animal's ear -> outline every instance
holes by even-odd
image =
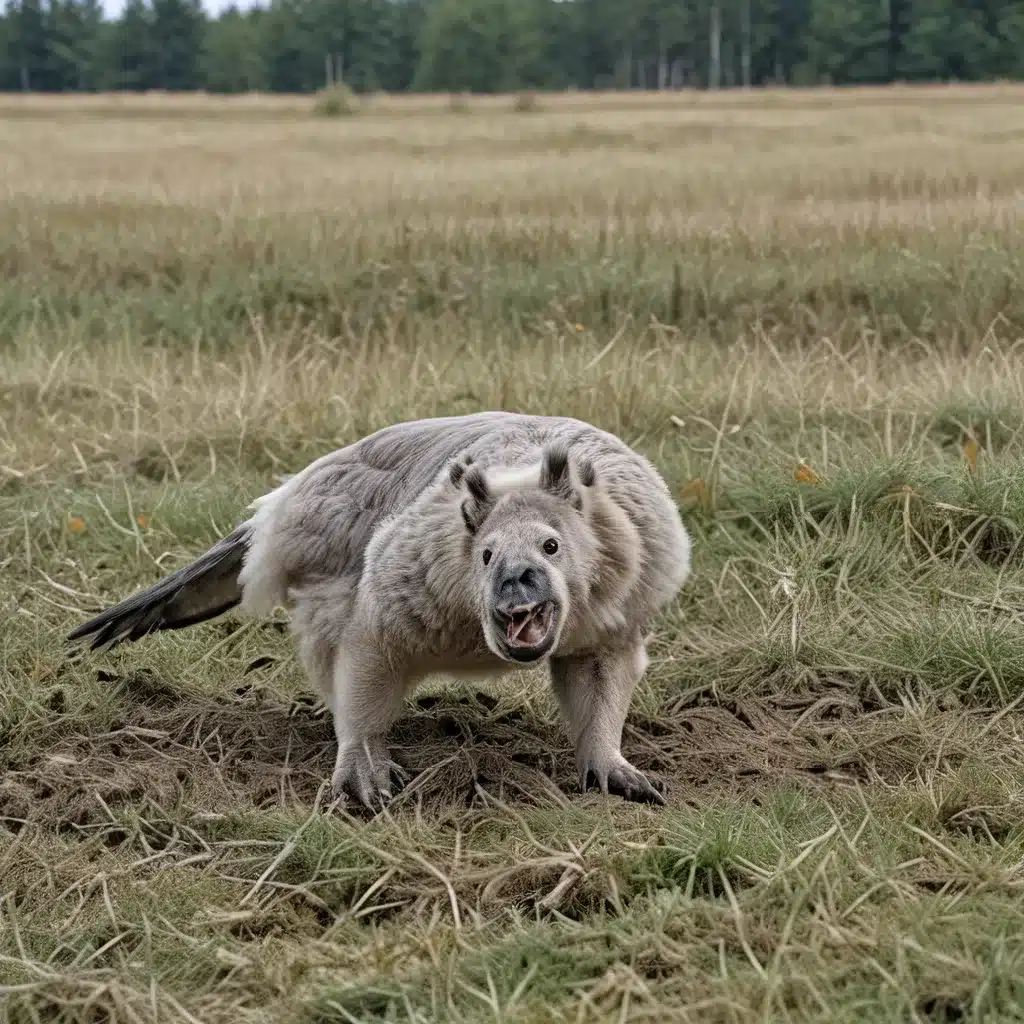
[[[554,443],[544,448],[540,477],[540,486],[557,497],[568,502],[579,511],[583,509],[583,498],[573,478],[568,450],[564,444]],[[580,483],[586,487],[592,486],[595,479],[594,469],[589,460],[582,460],[579,467]]]
[[[483,471],[478,466],[462,467],[456,478],[455,470],[460,464],[456,464],[452,471],[452,481],[460,484],[467,494],[459,506],[466,528],[471,534],[475,534],[494,506],[494,499]]]
[[[459,458],[451,460],[448,465],[448,478],[451,485],[458,489],[462,483],[467,470],[473,463],[473,458],[471,454],[467,453],[463,453]]]

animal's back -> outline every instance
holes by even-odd
[[[285,600],[289,587],[325,579],[359,578],[365,550],[376,529],[387,518],[411,505],[449,460],[464,453],[486,466],[526,466],[539,461],[544,444],[554,440],[566,442],[571,452],[589,457],[608,492],[637,526],[655,564],[649,579],[651,601],[660,603],[661,595],[675,590],[674,578],[688,561],[688,541],[666,486],[651,465],[614,435],[575,418],[491,411],[459,416],[422,419],[391,425],[318,459],[275,490],[254,503],[255,511],[245,564],[239,577],[246,611],[266,611]]]

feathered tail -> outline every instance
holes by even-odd
[[[197,559],[151,586],[103,612],[76,628],[66,638],[70,643],[92,636],[90,648],[112,647],[123,641],[135,641],[154,631],[184,628],[218,616],[240,603],[243,594],[238,579],[249,540],[251,524],[244,523]]]

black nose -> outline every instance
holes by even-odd
[[[512,612],[535,605],[540,600],[537,590],[538,579],[536,569],[528,565],[519,565],[511,568],[504,574],[496,589],[495,611],[504,618],[512,618]]]
[[[531,587],[535,585],[536,581],[535,576],[535,571],[531,566],[527,566],[518,571],[518,575],[511,578],[510,582],[514,583],[518,583],[525,587]]]

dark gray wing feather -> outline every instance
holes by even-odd
[[[66,637],[69,643],[92,637],[90,648],[112,647],[123,641],[135,641],[154,631],[178,629],[202,622],[222,614],[239,603],[242,595],[238,579],[246,549],[250,527],[243,524],[197,559],[142,591],[108,609],[76,628]]]

